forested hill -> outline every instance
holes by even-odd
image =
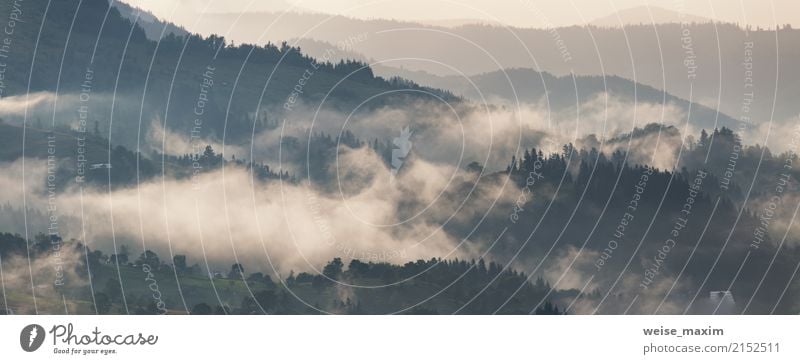
[[[194,35],[183,37],[167,36],[158,42],[148,39],[143,29],[122,16],[116,8],[110,8],[107,0],[62,1],[33,0],[29,1],[6,1],[0,4],[0,14],[15,14],[21,20],[13,22],[13,32],[3,52],[5,67],[2,97],[45,91],[57,92],[61,103],[69,102],[69,95],[86,94],[94,121],[99,119],[101,131],[108,131],[112,142],[133,145],[155,118],[173,130],[190,130],[196,108],[202,100],[203,136],[225,136],[229,140],[252,135],[254,120],[249,116],[262,105],[282,106],[289,102],[294,106],[307,105],[318,106],[318,102],[325,96],[325,106],[350,110],[370,96],[386,91],[402,89],[423,89],[415,84],[400,79],[388,80],[374,76],[370,68],[359,62],[330,62],[305,56],[300,49],[285,44],[235,45],[218,36],[204,38]],[[414,98],[441,97],[453,99],[447,92],[426,89],[408,96]],[[56,123],[69,122],[56,115]],[[331,49],[331,60],[338,49]]]

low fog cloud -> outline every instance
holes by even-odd
[[[83,216],[87,244],[94,249],[113,252],[113,244],[127,244],[133,252],[152,249],[165,258],[170,254],[186,254],[192,261],[201,262],[204,256],[216,267],[225,267],[237,259],[247,267],[269,271],[268,257],[280,272],[317,270],[333,257],[400,263],[421,258],[466,256],[467,246],[457,249],[460,240],[445,232],[440,224],[453,214],[464,197],[441,194],[473,177],[448,166],[441,166],[420,160],[409,164],[400,177],[393,178],[378,156],[367,148],[343,151],[339,161],[343,180],[351,189],[347,194],[322,192],[306,182],[292,184],[284,181],[258,182],[243,168],[229,168],[203,173],[195,180],[155,180],[132,187],[109,192],[104,189],[77,189],[74,185],[56,195],[58,207],[56,213],[60,218]],[[48,201],[43,189],[44,162],[30,160],[26,165],[28,187],[26,191],[28,207],[44,209]],[[4,198],[21,195],[21,162],[3,166]],[[405,221],[398,221],[398,210],[407,208]],[[490,199],[501,190],[483,191]],[[484,213],[481,208],[469,213]],[[455,181],[448,176],[458,175]]]

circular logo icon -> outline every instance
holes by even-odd
[[[45,331],[43,327],[37,324],[31,324],[24,327],[21,332],[20,337],[20,344],[23,350],[27,352],[33,352],[40,348],[44,341],[45,337]]]

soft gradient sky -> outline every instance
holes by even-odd
[[[149,10],[158,16],[181,23],[183,18],[204,10],[211,12],[227,12],[280,11],[293,7],[325,13],[338,14],[361,18],[389,18],[407,20],[477,19],[498,21],[511,25],[526,27],[541,27],[548,23],[557,26],[580,24],[612,14],[619,10],[645,5],[652,5],[672,10],[728,22],[757,25],[766,27],[778,24],[791,24],[796,28],[800,23],[800,0],[794,0],[379,0],[375,1],[363,0],[122,0],[127,3]]]

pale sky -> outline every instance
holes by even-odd
[[[127,3],[149,10],[161,18],[176,20],[191,13],[202,12],[205,8],[209,12],[229,12],[233,13],[263,11],[281,11],[291,8],[361,18],[376,18],[410,20],[479,19],[523,27],[541,27],[549,23],[556,26],[584,24],[592,20],[612,14],[619,10],[645,5],[650,5],[722,21],[771,27],[777,24],[792,24],[796,29],[800,23],[800,0],[378,0],[374,1],[366,0],[122,0]]]

